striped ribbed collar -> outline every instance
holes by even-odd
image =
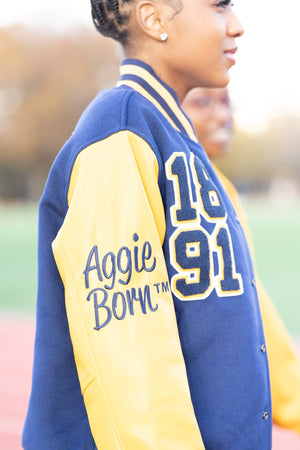
[[[142,61],[135,59],[125,59],[122,63],[120,69],[121,76],[117,86],[125,85],[134,89],[154,104],[159,111],[163,114],[174,128],[190,137],[193,141],[198,142],[198,139],[191,123],[181,108],[175,92],[157,76],[151,67]]]

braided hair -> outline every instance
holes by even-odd
[[[124,4],[128,3],[132,0],[91,0],[92,15],[93,21],[98,31],[105,36],[110,37],[118,41],[122,44],[126,44],[129,34],[127,26],[129,18],[129,13],[124,12],[120,12],[120,7],[123,9]]]

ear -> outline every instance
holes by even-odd
[[[137,24],[139,25],[142,31],[150,37],[156,40],[160,41],[160,35],[166,31],[164,25],[164,9],[161,3],[156,1],[148,0],[141,0],[137,2],[135,11]]]

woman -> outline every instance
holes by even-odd
[[[229,200],[179,103],[190,89],[196,86],[225,86],[229,79],[228,71],[233,64],[237,38],[244,32],[228,0],[175,0],[170,3],[160,0],[110,1],[106,3],[92,0],[93,19],[100,32],[121,42],[127,59],[123,62],[118,87],[99,94],[82,116],[72,136],[59,154],[52,168],[40,205],[39,240],[39,278],[35,356],[32,393],[23,436],[24,448],[117,449],[265,449],[271,449],[271,405],[267,359],[251,258],[240,223]]]

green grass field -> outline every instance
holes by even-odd
[[[0,206],[0,306],[2,310],[26,312],[30,313],[34,312],[35,307],[37,259],[36,255],[37,243],[37,205],[8,205],[10,206]]]
[[[260,277],[272,298],[290,332],[296,337],[300,337],[300,238],[299,234],[300,226],[300,204],[288,207],[275,207],[262,200],[258,201],[248,200],[245,205],[255,247],[256,263]],[[0,309],[11,312],[18,311],[25,313],[33,314],[35,309],[37,260],[36,256],[37,238],[37,205],[23,205],[5,206],[1,205],[0,211]]]
[[[300,203],[287,206],[273,206],[265,201],[249,201],[245,204],[248,217],[249,225],[251,230],[254,243],[256,264],[259,276],[265,287],[269,293],[281,316],[291,333],[299,338],[300,336],[300,233]]]

